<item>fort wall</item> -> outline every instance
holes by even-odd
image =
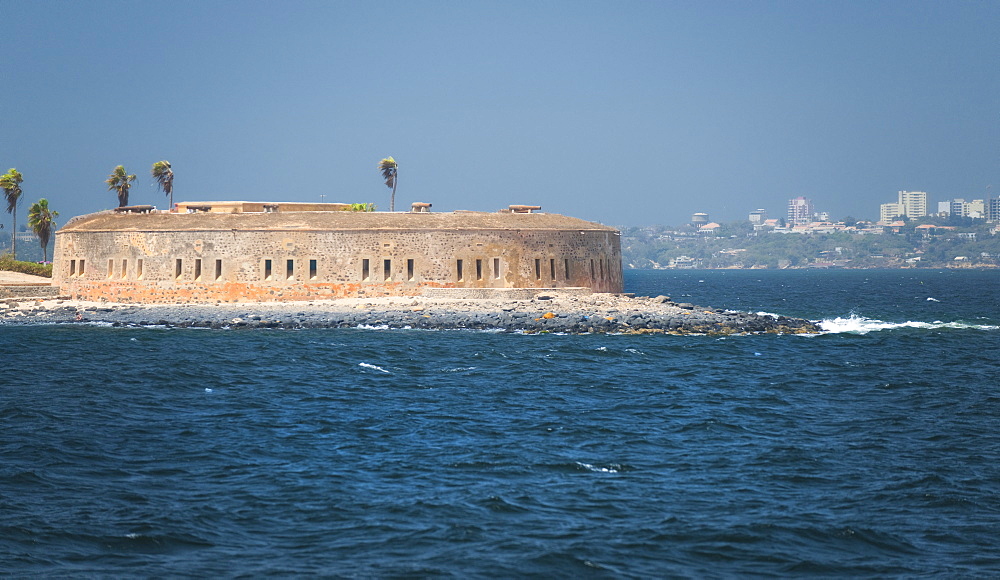
[[[79,299],[153,303],[196,302],[276,301],[368,296],[417,296],[429,288],[585,288],[595,292],[622,292],[620,240],[614,228],[554,214],[416,213],[370,213],[311,211],[279,213],[93,214],[72,220],[56,234],[53,281],[63,294]]]

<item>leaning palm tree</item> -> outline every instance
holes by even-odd
[[[11,168],[8,172],[0,177],[0,188],[3,189],[7,204],[7,212],[11,214],[13,219],[12,244],[12,252],[16,260],[16,210],[19,199],[22,193],[20,185],[23,180],[22,175],[15,168]]]
[[[43,250],[43,261],[48,261],[47,256],[47,248],[51,235],[53,229],[56,225],[53,219],[60,214],[49,209],[47,199],[43,198],[30,206],[28,214],[28,225],[38,238]]]
[[[171,168],[171,164],[168,161],[165,160],[154,163],[151,170],[151,174],[158,186],[169,198],[169,209],[173,209],[172,194],[172,188],[174,176]]]
[[[119,207],[123,207],[128,205],[129,191],[131,184],[136,178],[135,174],[128,175],[123,166],[119,165],[113,171],[105,182],[109,185],[108,190],[117,192]]]
[[[392,189],[390,204],[390,212],[394,211],[394,199],[396,191],[397,178],[398,174],[398,167],[396,162],[391,156],[381,160],[378,167],[386,184],[386,186]]]

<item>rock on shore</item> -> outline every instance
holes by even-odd
[[[603,294],[564,296],[555,294],[524,300],[457,299],[437,298],[364,298],[302,302],[138,305],[64,300],[0,301],[0,325],[55,323],[106,323],[116,325],[160,325],[174,327],[241,328],[326,328],[367,326],[396,328],[496,330],[530,332],[715,334],[760,333],[817,333],[820,328],[808,320],[780,316],[762,315],[672,302],[667,296],[649,297]]]

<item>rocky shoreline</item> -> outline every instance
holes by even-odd
[[[151,326],[209,328],[342,328],[353,327],[496,330],[512,332],[709,334],[713,335],[763,333],[789,334],[816,333],[822,330],[814,323],[804,319],[739,312],[670,301],[670,297],[635,297],[628,295],[593,294],[578,296],[542,295],[526,300],[403,298],[364,298],[299,302],[194,304],[168,304],[158,305],[91,302],[56,299],[40,300],[0,301],[0,325],[98,323],[120,326]]]

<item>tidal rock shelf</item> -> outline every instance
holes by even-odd
[[[708,334],[713,335],[770,333],[781,334],[819,333],[821,329],[811,321],[791,317],[755,314],[674,302],[668,297],[635,297],[627,295],[595,294],[579,296],[540,296],[527,300],[439,299],[423,298],[365,298],[300,302],[142,305],[64,300],[0,301],[0,325],[60,323],[101,323],[119,326],[150,326],[216,328],[346,328],[351,327],[496,330],[511,332]]]

